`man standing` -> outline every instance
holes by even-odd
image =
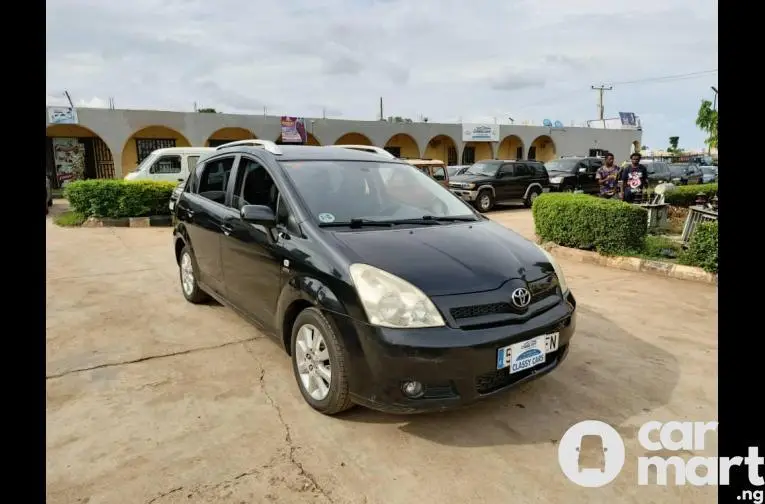
[[[641,199],[648,186],[648,175],[646,167],[640,163],[641,155],[637,152],[630,155],[631,164],[622,171],[619,182],[622,198],[625,202],[631,203]]]
[[[605,158],[605,164],[598,169],[595,176],[600,188],[600,196],[609,199],[616,195],[619,169],[617,165],[614,164],[614,156],[610,153],[606,153]]]

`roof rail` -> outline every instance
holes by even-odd
[[[273,141],[256,139],[250,139],[246,140],[242,140],[230,142],[220,145],[215,149],[218,150],[236,146],[245,146],[260,147],[272,154],[277,155],[282,155],[283,152],[279,146]]]
[[[394,155],[382,148],[376,146],[362,145],[352,145],[332,145],[326,147],[338,147],[347,149],[356,150],[377,154],[391,159],[398,159]]]

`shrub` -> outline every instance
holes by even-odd
[[[60,226],[65,227],[74,227],[81,226],[86,220],[85,216],[77,212],[68,211],[63,213],[59,215],[54,218],[54,223]]]
[[[718,245],[719,241],[718,228],[718,221],[704,222],[697,225],[692,235],[687,249],[680,256],[678,261],[682,264],[700,267],[709,272],[714,273],[718,273]]]
[[[670,205],[686,207],[694,205],[697,197],[698,193],[704,193],[709,198],[716,194],[718,189],[718,183],[711,183],[709,184],[702,184],[681,186],[677,186],[671,191],[665,194],[665,203]]]
[[[593,249],[601,253],[611,255],[625,255],[638,252],[643,248],[647,230],[647,211],[641,207],[616,200],[608,200],[582,194],[548,193],[540,196],[534,202],[532,208],[535,224],[536,234],[545,241],[551,241],[560,245],[588,250]]]
[[[170,214],[168,204],[172,192],[176,185],[171,182],[141,181],[133,181],[105,179],[72,182],[65,187],[64,195],[69,201],[71,207],[74,211],[87,217],[106,217],[110,218],[135,217]]]

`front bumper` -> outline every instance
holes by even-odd
[[[407,330],[397,330],[377,327],[346,317],[331,315],[342,335],[351,358],[348,363],[351,396],[355,402],[370,408],[391,413],[416,413],[454,409],[501,393],[518,385],[540,377],[552,371],[566,358],[576,326],[576,303],[570,292],[566,301],[562,300],[550,309],[522,323],[470,330],[448,327]],[[508,368],[497,370],[497,353],[499,348],[556,331],[560,333],[558,349],[546,354],[546,362],[511,375]],[[424,396],[415,399],[408,397],[402,391],[402,383],[413,380],[421,382],[425,388]]]
[[[464,200],[469,202],[473,202],[477,199],[478,195],[478,190],[472,190],[450,187],[450,191]]]

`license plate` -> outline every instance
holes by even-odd
[[[497,354],[497,369],[509,368],[510,375],[511,374],[525,370],[543,363],[546,361],[546,354],[554,351],[558,349],[559,339],[559,332],[554,332],[549,334],[541,335],[519,343],[500,348]]]
[[[172,210],[174,209],[175,203],[174,201],[170,201],[169,204],[169,209]]]

